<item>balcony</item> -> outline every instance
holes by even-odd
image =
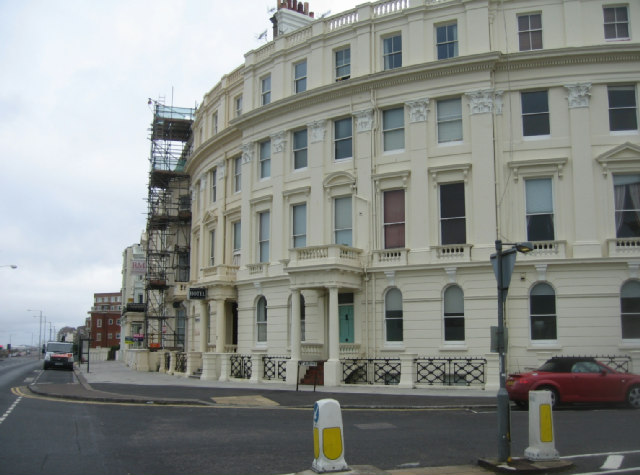
[[[285,270],[289,275],[293,285],[312,287],[320,287],[337,284],[358,289],[361,283],[360,275],[364,268],[362,250],[342,245],[328,245],[289,249],[290,260],[285,261]]]
[[[566,259],[566,241],[533,241],[533,251],[519,255],[518,259],[525,260],[548,259]]]
[[[635,238],[619,238],[607,240],[608,257],[621,257],[640,256],[640,236]]]
[[[403,266],[408,264],[408,256],[409,250],[401,248],[399,249],[393,249],[377,250],[372,252],[372,265],[377,266],[386,267]]]
[[[449,244],[451,245],[435,246],[432,247],[434,254],[434,263],[453,262],[471,262],[471,252],[472,244]]]

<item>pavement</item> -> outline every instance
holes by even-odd
[[[343,409],[416,409],[433,410],[456,409],[491,409],[496,407],[496,392],[461,387],[403,389],[392,386],[359,385],[332,387],[300,385],[297,391],[295,387],[276,382],[260,382],[256,383],[229,381],[221,382],[155,372],[140,372],[133,370],[120,361],[99,361],[75,366],[73,383],[62,384],[34,382],[27,387],[31,393],[47,397],[103,403],[139,404],[260,408],[268,409],[287,408],[312,408],[319,399],[329,398],[337,400]],[[485,475],[493,473],[510,473],[525,474],[548,473],[569,468],[566,461],[531,462],[527,460],[517,459],[505,464],[490,459],[478,460],[478,465],[467,465],[444,467],[407,467],[384,471],[372,466],[352,466],[348,472],[336,472],[348,475]],[[316,473],[308,470],[297,475],[310,475]]]

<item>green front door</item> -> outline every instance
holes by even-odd
[[[340,305],[339,308],[340,339],[340,343],[354,343],[354,309],[353,305]]]

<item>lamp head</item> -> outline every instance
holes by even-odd
[[[530,242],[521,242],[515,244],[515,247],[517,251],[522,253],[526,253],[530,252],[534,250],[533,244]]]

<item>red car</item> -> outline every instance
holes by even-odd
[[[528,392],[534,390],[549,390],[552,395],[552,406],[561,403],[586,402],[625,402],[632,408],[640,409],[640,375],[615,371],[609,367],[593,358],[585,357],[556,357],[547,361],[537,370],[525,373],[509,375],[506,384],[510,399],[519,406],[526,407],[528,403]]]

